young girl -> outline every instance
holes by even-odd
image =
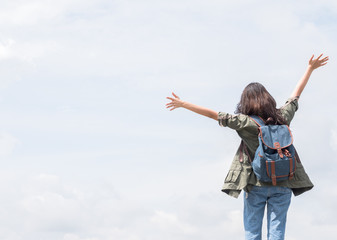
[[[267,234],[268,240],[280,240],[284,239],[287,212],[290,204],[292,193],[296,196],[310,190],[313,186],[302,165],[297,156],[296,171],[293,178],[279,182],[274,187],[271,183],[259,181],[252,170],[250,159],[254,158],[255,152],[259,144],[258,139],[258,125],[248,115],[256,115],[263,119],[266,125],[289,125],[295,114],[298,108],[298,100],[309,79],[312,71],[328,63],[328,57],[322,58],[323,53],[317,58],[311,57],[307,69],[295,88],[291,96],[282,108],[277,109],[275,100],[264,87],[259,83],[251,83],[244,89],[239,103],[236,110],[236,115],[223,112],[218,112],[181,100],[176,94],[172,93],[174,97],[166,97],[172,101],[165,105],[171,110],[181,107],[216,120],[219,122],[220,126],[232,128],[236,130],[242,141],[233,161],[224,183],[222,191],[234,197],[238,197],[242,189],[244,190],[244,220],[245,236],[247,240],[260,240],[261,236],[262,222],[264,214],[265,206],[267,206]]]

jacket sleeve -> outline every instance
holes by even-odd
[[[294,98],[292,98],[288,99],[284,106],[280,109],[283,117],[286,121],[288,125],[290,124],[294,116],[296,111],[297,111],[299,106],[298,105],[298,98],[296,97]]]
[[[244,128],[249,126],[251,124],[248,116],[246,115],[241,114],[235,115],[223,112],[219,112],[218,115],[218,121],[220,126],[224,127],[228,127],[235,130],[240,130]]]

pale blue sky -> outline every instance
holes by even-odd
[[[325,53],[330,56],[330,63],[314,73],[300,100],[300,108],[292,125],[296,144],[305,167],[315,185],[314,190],[294,199],[289,214],[287,239],[321,239],[336,235],[337,229],[335,198],[337,193],[336,187],[331,181],[336,174],[337,128],[335,105],[337,99],[335,78],[337,69],[334,59],[337,53],[337,4],[334,0],[314,1],[202,1],[180,0],[166,1],[144,0],[137,1],[77,0],[44,1],[40,0],[2,0],[0,12],[0,138],[0,188],[2,192],[0,214],[0,238],[7,240],[170,240],[243,239],[242,212],[242,196],[236,200],[219,191],[240,139],[234,131],[218,127],[217,122],[180,109],[170,112],[165,108],[166,98],[173,90],[183,99],[220,111],[233,112],[244,86],[252,81],[262,82],[282,106],[305,69],[311,54]]]

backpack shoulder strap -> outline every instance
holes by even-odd
[[[259,127],[264,126],[265,126],[265,124],[263,120],[258,116],[254,115],[249,115],[249,116]]]
[[[252,160],[248,152],[247,147],[243,140],[241,140],[241,143],[239,149],[239,160],[241,163],[244,162],[243,153],[244,153],[248,156],[249,162],[252,162]]]

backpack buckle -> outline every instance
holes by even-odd
[[[274,145],[274,146],[276,149],[280,157],[283,158],[284,156],[279,142],[275,142]]]

